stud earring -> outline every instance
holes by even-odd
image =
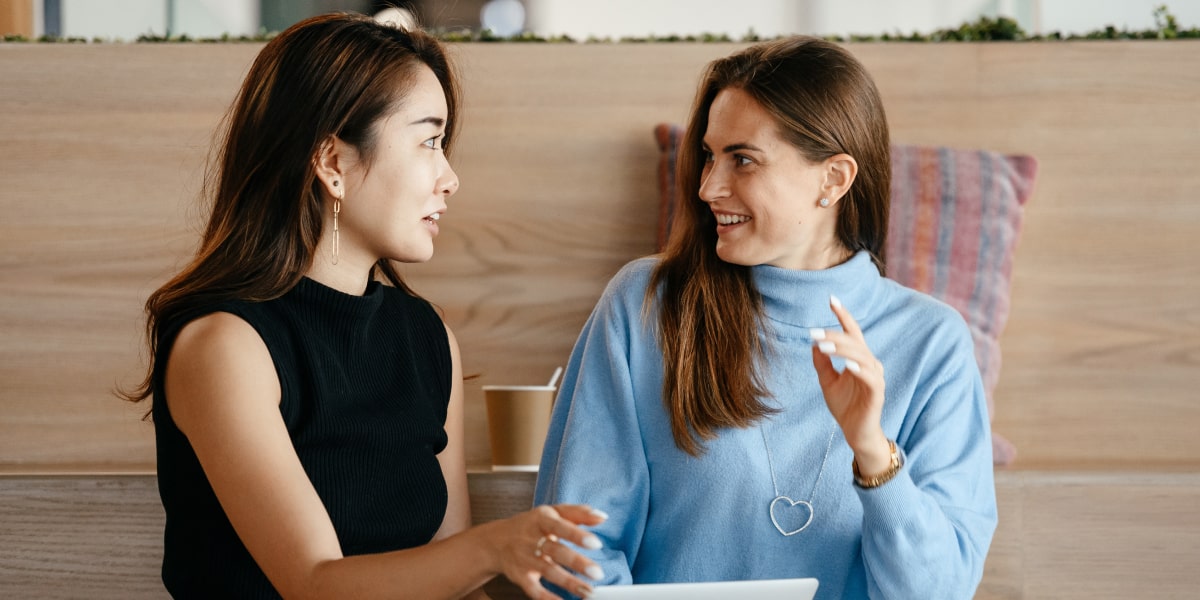
[[[822,207],[828,207],[830,204],[830,200],[827,198],[822,197],[819,201],[819,205]]]

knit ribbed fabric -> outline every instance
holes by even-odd
[[[658,304],[647,315],[642,306],[657,258],[639,259],[625,266],[611,281],[582,330],[562,377],[537,481],[535,503],[588,503],[611,517],[592,529],[604,548],[584,551],[607,575],[599,584],[652,583],[814,577],[821,583],[815,600],[854,600],[872,598],[960,599],[973,597],[997,520],[986,400],[965,322],[951,307],[880,276],[866,251],[829,270],[803,271],[760,265],[749,270],[764,303],[763,340],[771,347],[761,373],[776,412],[748,429],[726,428],[704,443],[705,453],[697,458],[677,449],[663,398],[663,357],[657,338]],[[853,453],[828,409],[813,365],[811,328],[840,330],[829,296],[836,295],[859,323],[871,352],[885,364],[885,399],[879,424],[909,461],[891,481],[865,490],[852,484]]]
[[[443,520],[447,501],[446,485],[436,456],[448,444],[444,425],[451,386],[452,368],[448,339],[442,322],[428,302],[373,281],[362,296],[348,295],[306,278],[284,296],[267,302],[231,302],[212,307],[164,329],[156,364],[153,415],[156,428],[159,490],[167,516],[162,576],[168,590],[176,598],[279,598],[237,536],[219,504],[187,438],[175,426],[165,400],[162,378],[173,339],[186,320],[217,311],[235,314],[256,328],[271,354],[281,386],[280,411],[302,465],[328,512],[345,555],[381,552],[428,544]]]

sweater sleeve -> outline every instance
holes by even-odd
[[[606,576],[596,584],[632,583],[631,569],[641,545],[649,502],[649,473],[635,403],[630,360],[631,344],[644,343],[640,314],[633,304],[641,292],[626,284],[622,293],[622,280],[630,284],[628,273],[615,277],[589,317],[573,349],[554,408],[536,485],[535,500],[536,504],[585,503],[610,515],[610,519],[592,529],[604,546],[599,551],[582,551],[600,565]]]
[[[928,376],[921,378],[897,436],[897,445],[905,454],[906,464],[891,481],[875,489],[856,488],[863,506],[863,554],[870,598],[971,598],[982,577],[984,562],[997,522],[989,421],[984,392],[965,323],[951,319],[952,326],[930,341],[930,348],[946,348],[943,355],[927,358]]]

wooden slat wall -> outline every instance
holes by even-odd
[[[997,397],[997,425],[1021,450],[1018,467],[1044,469],[1196,469],[1200,443],[1192,431],[1200,420],[1200,264],[1192,258],[1191,242],[1200,235],[1200,109],[1199,43],[1080,42],[1036,44],[851,44],[875,75],[889,111],[894,140],[1029,153],[1039,158],[1040,172],[1017,257],[1011,321],[1002,339],[1005,360]],[[116,382],[132,382],[141,375],[141,302],[187,258],[204,214],[196,196],[210,137],[259,45],[0,45],[0,182],[0,470],[153,470],[151,428],[137,419],[145,407],[124,406],[107,393]],[[655,122],[684,120],[702,64],[738,47],[724,44],[584,45],[469,44],[456,46],[468,104],[455,164],[464,187],[451,201],[434,261],[407,269],[414,286],[441,307],[459,337],[467,371],[481,376],[468,384],[468,461],[479,466],[489,462],[480,384],[541,382],[562,362],[607,278],[625,261],[653,250],[656,152],[650,131]]]
[[[0,597],[50,599],[87,598],[101,600],[169,598],[161,582],[162,542],[165,519],[154,476],[118,476],[91,475],[83,477],[0,476]]]
[[[1001,519],[978,598],[1187,597],[1200,585],[1200,524],[1197,520],[1200,394],[1200,268],[1191,256],[1191,242],[1200,236],[1200,73],[1195,68],[1200,42],[849,46],[873,71],[887,103],[894,141],[1030,153],[1041,165],[1016,262],[1012,316],[1002,341],[1005,361],[997,398],[997,427],[1021,449],[1016,471],[997,474]],[[210,137],[259,45],[0,45],[0,373],[0,554],[0,597],[157,598],[162,516],[152,476],[110,476],[105,472],[153,472],[153,436],[138,407],[123,405],[107,393],[115,383],[140,377],[140,303],[189,255],[204,213],[196,197]],[[606,279],[625,261],[652,250],[655,225],[653,124],[684,119],[701,66],[736,45],[467,45],[456,46],[467,96],[465,126],[454,162],[464,187],[451,201],[434,261],[406,269],[415,287],[440,306],[458,335],[468,374],[468,456],[478,466],[489,460],[480,386],[487,383],[540,383],[562,362]],[[476,521],[502,516],[529,505],[532,474],[475,474],[470,477]],[[83,472],[81,477],[44,477],[45,472]]]
[[[168,598],[160,577],[165,516],[159,499],[156,476],[99,474],[57,476],[0,474],[0,598],[22,598],[48,600],[87,598],[91,600],[144,600]],[[469,478],[473,520],[478,523],[506,517],[528,509],[531,504],[535,473],[470,473]],[[511,584],[501,577],[486,586],[494,600],[525,597]]]
[[[1196,565],[1200,557],[1200,514],[1194,509],[1200,494],[1200,477],[1196,474],[1088,474],[1064,477],[1059,472],[999,472],[997,486],[1001,520],[976,598],[980,600],[1135,598],[1193,598],[1200,582]],[[0,476],[0,597],[49,600],[86,597],[93,600],[134,600],[166,598],[159,578],[163,516],[154,476]],[[475,472],[468,474],[475,522],[509,516],[531,505],[533,473],[487,473]],[[513,586],[501,578],[487,586],[493,599],[522,598]]]
[[[145,408],[122,405],[109,392],[118,381],[137,381],[141,374],[141,306],[148,294],[178,267],[194,245],[199,225],[196,195],[210,137],[257,47],[234,45],[182,46],[0,44],[0,142],[5,158],[0,163],[0,224],[0,440],[0,464],[11,467],[54,468],[66,464],[83,468],[152,469],[154,457],[151,427],[137,419]]]
[[[936,46],[920,45],[895,52],[882,46],[863,47],[863,58],[877,75],[897,140],[1032,153],[1039,160],[1039,174],[1016,259],[1011,319],[1002,340],[1004,365],[997,391],[997,428],[1018,444],[1021,468],[1196,468],[1200,441],[1195,434],[1200,410],[1200,265],[1193,257],[1193,244],[1200,232],[1200,109],[1200,70],[1195,69],[1200,45],[1072,43],[969,46],[961,53],[939,53]]]

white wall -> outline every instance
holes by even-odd
[[[83,37],[88,38],[99,37],[112,39],[133,40],[140,35],[150,33],[161,35],[166,31],[166,3],[162,0],[124,0],[119,2],[88,0],[61,0],[61,32],[64,37]]]
[[[764,37],[796,33],[831,35],[930,32],[936,29],[955,27],[984,15],[1015,17],[1026,31],[1076,33],[1101,29],[1106,25],[1135,30],[1152,29],[1154,7],[1165,2],[1182,27],[1200,27],[1200,0],[522,0],[527,10],[526,29],[543,36],[565,34],[582,41],[590,37],[609,38],[724,33],[738,40],[751,30]],[[259,28],[259,3],[255,0],[62,0],[62,35],[132,40],[142,34],[184,33],[193,37],[216,37],[227,32],[233,36],[255,34]],[[36,30],[41,33],[41,0],[36,0]],[[168,24],[168,2],[174,5],[174,22]]]
[[[591,1],[571,0],[524,0],[527,7],[527,29],[542,35],[568,35],[576,39],[636,37],[698,34],[703,33],[726,33],[740,38],[752,28],[759,35],[772,36],[794,32],[799,24],[805,20],[806,3],[772,0],[606,0]]]
[[[897,33],[906,35],[914,32],[927,33],[936,29],[956,27],[967,21],[975,21],[982,15],[997,16],[997,2],[985,0],[922,0],[918,1],[860,0],[828,0],[802,3],[810,7],[810,21],[803,23],[795,33],[803,33],[827,35],[834,34],[848,36],[854,34],[877,35],[883,33]],[[1005,10],[1003,14],[1012,15],[1012,10]],[[1008,6],[1016,2],[1005,2]]]
[[[984,16],[1006,16],[1016,19],[1027,32],[1081,33],[1101,29],[1110,23],[1118,28],[1149,29],[1154,26],[1153,10],[1158,5],[1166,2],[1182,27],[1200,27],[1200,0],[750,0],[524,0],[528,13],[527,29],[541,35],[567,34],[576,39],[634,37],[720,33],[739,39],[752,29],[761,36],[800,33],[831,35],[928,32],[942,28],[952,28]]]
[[[174,0],[175,6],[174,22],[172,26],[172,34],[185,33],[192,37],[218,37],[227,32],[232,36],[257,34],[260,22],[260,10],[258,1],[242,0]]]
[[[62,32],[63,37],[105,38],[131,41],[144,34],[164,35],[169,27],[173,36],[184,33],[192,37],[220,37],[224,32],[234,36],[255,34],[259,28],[259,3],[251,0],[61,0]],[[174,5],[173,23],[168,23],[168,4]]]

